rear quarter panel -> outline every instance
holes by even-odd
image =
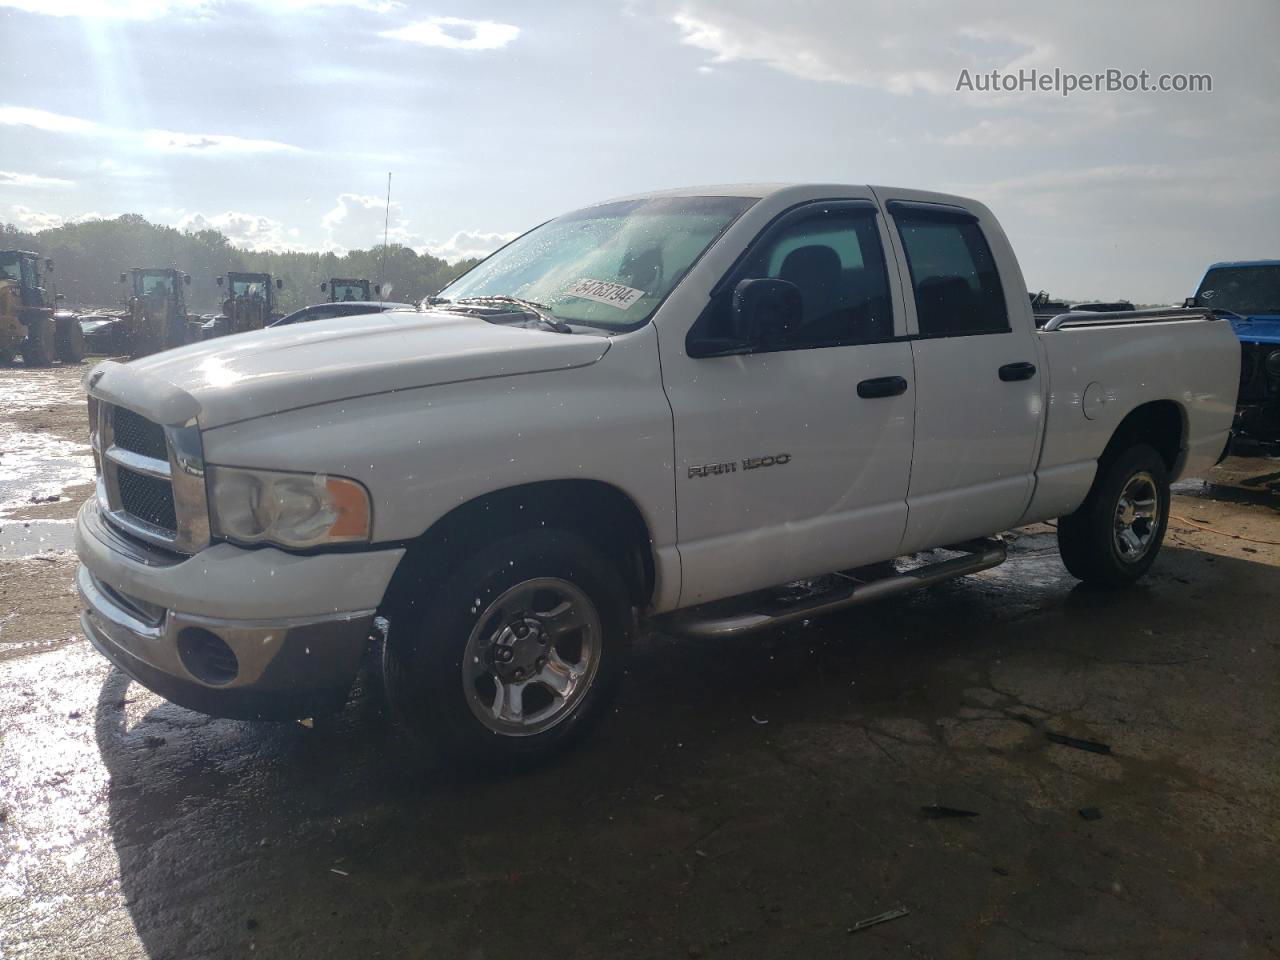
[[[1170,400],[1177,404],[1183,417],[1183,446],[1173,478],[1201,475],[1214,465],[1225,446],[1234,415],[1240,360],[1239,344],[1228,323],[1221,321],[1185,321],[1166,323],[1138,323],[1110,327],[1070,328],[1039,334],[1049,373],[1046,425],[1035,494],[1022,522],[1047,519],[1072,512],[1083,501],[1093,480],[1097,461],[1121,421],[1136,408],[1151,401]]]

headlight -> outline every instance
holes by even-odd
[[[356,480],[316,473],[292,473],[214,466],[206,468],[213,535],[246,544],[269,543],[289,548],[306,548],[324,544],[369,541],[371,536],[371,506],[367,490]]]

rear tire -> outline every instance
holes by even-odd
[[[630,612],[625,585],[609,559],[573,532],[541,529],[500,540],[466,558],[436,583],[422,582],[421,593],[392,611],[383,664],[385,688],[394,711],[433,750],[461,766],[484,769],[522,769],[548,761],[584,733],[605,710],[622,675],[630,644]]]
[[[83,361],[86,352],[86,343],[83,331],[77,318],[62,318],[57,323],[57,356],[65,364],[77,364]]]
[[[1059,519],[1057,537],[1061,557],[1069,573],[1083,581],[1111,587],[1129,585],[1147,572],[1159,551],[1167,527],[1170,499],[1168,470],[1162,457],[1150,446],[1140,443],[1101,463],[1092,488],[1084,503],[1072,514]]]
[[[22,346],[23,363],[29,367],[46,367],[51,365],[56,352],[56,341],[54,324],[50,319],[40,318],[28,326],[28,335]]]

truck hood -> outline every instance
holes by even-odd
[[[1274,314],[1267,315],[1252,315],[1239,319],[1231,318],[1232,327],[1240,340],[1246,342],[1259,343],[1280,344],[1280,315]]]
[[[370,316],[342,317],[230,336],[167,351],[125,364],[107,361],[90,371],[86,385],[95,396],[130,408],[157,422],[176,425],[196,421],[203,430],[302,407],[368,395],[479,379],[504,377],[581,367],[597,362],[609,350],[609,339],[585,334],[565,334],[494,324],[470,315],[440,311],[422,313],[393,311]]]

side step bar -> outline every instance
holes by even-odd
[[[968,542],[941,549],[962,552],[966,555],[901,571],[879,579],[863,582],[850,579],[848,585],[801,601],[788,603],[774,598],[767,599],[747,609],[730,607],[731,601],[720,601],[674,612],[655,619],[654,626],[670,635],[692,639],[706,639],[744,635],[816,617],[995,567],[1007,559],[1006,545],[999,539],[985,539]]]

